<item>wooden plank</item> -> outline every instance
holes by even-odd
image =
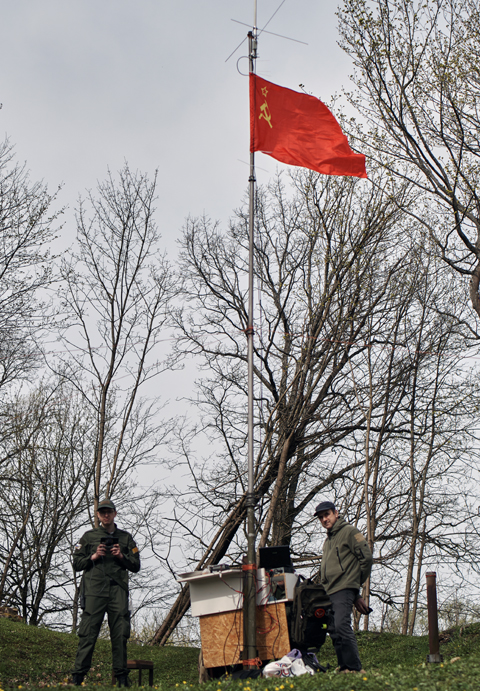
[[[241,652],[243,648],[243,611],[239,610],[226,612],[199,617],[204,666],[208,668],[233,665],[241,662]],[[256,616],[257,632],[257,647],[260,659],[266,661],[280,658],[290,651],[290,645],[285,607],[285,603],[275,603],[264,606],[257,606]]]

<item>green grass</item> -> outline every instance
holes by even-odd
[[[454,630],[440,648],[444,658],[443,664],[430,665],[425,662],[428,651],[427,637],[405,637],[392,634],[358,633],[359,647],[366,674],[335,674],[336,658],[329,638],[318,656],[322,664],[330,664],[331,668],[327,673],[296,678],[235,681],[230,678],[209,682],[201,687],[202,691],[344,691],[480,691],[480,624],[473,624],[463,629]],[[73,663],[77,642],[76,636],[40,629],[0,618],[0,686],[5,691],[10,688],[41,689],[65,684]],[[199,691],[197,670],[198,650],[193,648],[173,647],[163,648],[129,645],[128,657],[154,660],[154,686],[162,691]],[[86,680],[87,688],[95,685],[96,690],[111,688],[111,654],[109,641],[99,640],[96,647],[92,669]],[[132,672],[130,678],[136,685],[138,672]],[[149,677],[144,676],[144,684]]]
[[[69,676],[74,662],[78,640],[77,635],[59,633],[43,628],[38,628],[19,622],[14,622],[0,617],[0,687],[5,690],[12,687],[45,688],[65,683]],[[176,688],[176,684],[181,684],[185,681],[190,685],[198,682],[198,671],[197,667],[199,650],[194,648],[172,647],[161,648],[148,646],[129,645],[127,652],[129,659],[146,659],[154,661],[154,684],[164,689]],[[111,646],[109,641],[97,640],[91,670],[85,681],[88,686],[93,684],[111,687]],[[138,679],[138,672],[132,671],[129,678],[136,683]],[[142,671],[142,683],[148,683],[148,671]]]

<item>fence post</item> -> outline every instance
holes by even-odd
[[[443,661],[443,657],[439,652],[438,618],[436,583],[436,572],[426,572],[427,590],[427,604],[428,620],[429,642],[429,655],[427,655],[427,662],[432,663],[439,663]]]

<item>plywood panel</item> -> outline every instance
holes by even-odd
[[[243,646],[243,610],[239,610],[203,616],[199,618],[204,665],[206,668],[227,666],[241,662],[241,653]],[[259,656],[262,661],[280,658],[290,651],[290,644],[284,603],[274,603],[266,606],[257,607],[256,615],[257,633],[257,647]]]

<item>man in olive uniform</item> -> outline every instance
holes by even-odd
[[[73,565],[75,571],[83,571],[81,588],[83,613],[78,631],[79,641],[74,668],[72,675],[74,685],[80,685],[90,668],[94,649],[105,613],[107,613],[112,647],[113,671],[117,679],[118,686],[129,686],[127,664],[127,641],[130,635],[130,615],[128,607],[128,571],[138,572],[140,568],[139,551],[132,537],[128,532],[118,529],[114,521],[117,514],[113,502],[108,498],[99,503],[97,513],[101,526],[88,531],[82,537],[74,550]]]
[[[372,553],[365,538],[357,528],[348,524],[339,514],[332,502],[324,501],[316,507],[315,515],[327,531],[327,538],[324,544],[320,569],[321,581],[332,604],[334,616],[334,626],[330,633],[337,657],[340,672],[362,671],[357,642],[351,624],[351,616],[353,604],[363,614],[368,614],[370,610],[360,595],[360,589],[370,574],[373,562]]]

